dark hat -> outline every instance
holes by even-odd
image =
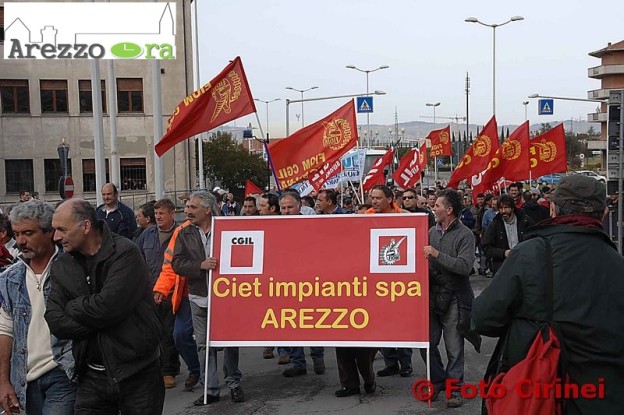
[[[552,196],[550,201],[563,208],[576,212],[582,213],[603,212],[606,206],[605,202],[606,188],[604,184],[593,178],[584,175],[576,174],[574,175],[566,176],[562,178]]]

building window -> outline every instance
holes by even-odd
[[[28,80],[0,80],[0,99],[2,103],[2,113],[30,113],[29,98],[29,89]]]
[[[91,84],[91,80],[78,80],[79,90],[79,95],[80,113],[93,113],[93,105]],[[102,109],[103,113],[107,113],[107,105],[105,85],[105,81],[101,79],[101,95]]]
[[[143,90],[142,79],[138,78],[121,78],[117,80],[117,97],[118,113],[143,112]]]
[[[6,193],[18,193],[22,190],[27,190],[32,192],[34,187],[33,170],[33,161],[29,159],[30,160],[5,160],[5,169]]]
[[[146,190],[146,158],[126,158],[124,159],[120,159],[121,190]]]
[[[83,192],[95,192],[96,190],[95,159],[83,159],[82,162],[83,186]],[[106,176],[105,183],[108,183],[110,181],[109,176],[109,161],[107,158],[105,161],[105,168]]]
[[[40,80],[41,106],[42,113],[68,113],[67,84],[67,80]]]
[[[59,159],[45,159],[44,162],[45,186],[45,192],[59,192],[59,182],[63,174],[61,163]],[[68,159],[68,175],[72,176],[71,175],[72,171],[71,166],[71,159]]]
[[[4,41],[4,7],[2,6],[0,6],[0,43],[3,43]]]

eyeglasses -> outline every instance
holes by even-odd
[[[403,196],[402,199],[405,200],[415,199],[415,197],[413,196]]]

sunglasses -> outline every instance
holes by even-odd
[[[415,199],[415,197],[413,196],[403,196],[402,199],[405,200]]]

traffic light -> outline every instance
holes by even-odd
[[[246,139],[250,139],[254,138],[252,129],[246,129],[244,130],[243,131],[243,138]]]

